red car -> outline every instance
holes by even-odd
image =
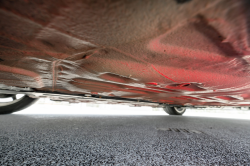
[[[39,98],[49,98],[56,101],[104,103],[143,106],[161,107],[171,115],[182,115],[187,107],[230,106],[237,107],[249,106],[250,102],[250,1],[246,0],[133,0],[110,1],[106,0],[101,1],[79,0],[70,2],[62,0],[47,1],[43,0],[30,1],[26,0],[20,0],[12,1],[6,0],[0,2],[0,96],[1,100],[0,107],[0,114],[11,113],[25,108],[33,103]],[[19,99],[16,94],[24,94]],[[4,101],[10,99],[8,103]]]

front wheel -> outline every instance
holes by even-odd
[[[19,98],[18,98],[16,94],[0,94],[0,114],[9,114],[18,111],[22,110],[28,107],[37,101],[39,99],[32,98],[26,95],[24,95]],[[10,100],[12,101],[9,101]]]
[[[166,106],[162,109],[164,109],[164,111],[170,115],[180,115],[185,114],[183,113],[187,110],[186,109],[185,107],[174,107]]]

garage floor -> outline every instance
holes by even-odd
[[[0,116],[0,165],[101,165],[250,165],[250,120],[238,120],[215,118],[163,116],[117,116],[107,115],[105,116],[95,115],[15,115],[8,115]]]

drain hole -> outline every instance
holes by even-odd
[[[0,58],[0,62],[4,61],[4,60]]]
[[[186,87],[192,84],[188,83],[182,83],[184,84],[180,84],[179,87]]]
[[[176,0],[176,2],[180,4],[191,1],[192,0]]]

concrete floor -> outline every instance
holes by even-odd
[[[9,165],[250,165],[250,120],[239,120],[215,118],[164,116],[141,116],[83,115],[19,115],[16,114],[0,116],[0,166]]]

